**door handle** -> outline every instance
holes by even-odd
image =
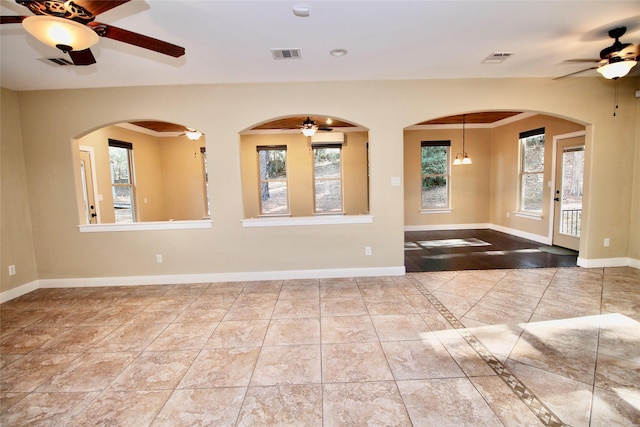
[[[559,202],[560,200],[560,198],[559,197],[555,197],[554,200],[554,201]]]

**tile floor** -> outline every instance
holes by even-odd
[[[515,426],[558,425],[589,426],[640,425],[640,270],[628,268],[587,269],[573,268],[429,272],[385,277],[101,288],[41,289],[1,305],[0,368],[1,425],[94,426],[224,426],[272,425],[293,426]]]

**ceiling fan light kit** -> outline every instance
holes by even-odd
[[[1,16],[0,24],[17,24],[22,23],[24,29],[45,45],[57,48],[70,55],[73,65],[80,66],[95,64],[96,60],[89,48],[97,43],[101,37],[107,38],[146,49],[177,58],[185,54],[185,48],[161,40],[95,21],[96,15],[105,12],[132,0],[16,0],[16,2],[30,10],[35,16]]]
[[[31,16],[24,19],[22,24],[26,31],[43,43],[49,46],[59,48],[64,52],[85,50],[96,44],[99,40],[99,37],[90,27],[68,19],[51,16],[41,15],[37,16]]]
[[[601,74],[604,78],[611,79],[617,79],[623,77],[628,74],[633,67],[637,64],[637,61],[633,59],[625,59],[618,57],[612,57],[609,62],[597,68],[597,72]]]
[[[194,141],[198,140],[202,135],[202,132],[199,131],[194,129],[189,128],[184,134],[189,140]]]
[[[304,136],[309,137],[313,136],[319,127],[315,124],[315,121],[311,120],[309,116],[307,118],[303,123],[301,128],[301,132],[302,132]]]

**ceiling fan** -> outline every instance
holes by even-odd
[[[316,131],[333,131],[333,129],[327,124],[316,125],[316,122],[308,116],[303,122],[300,128],[302,133],[306,136],[310,136],[314,135]]]
[[[100,14],[130,1],[124,0],[16,0],[17,3],[28,8],[35,16],[0,16],[0,24],[11,24],[22,23],[24,29],[42,42],[50,46],[55,47],[70,55],[75,66],[83,66],[97,63],[89,47],[97,43],[101,36],[178,58],[186,53],[184,48],[173,44],[113,26],[95,21],[95,17]]]
[[[638,46],[631,43],[622,43],[618,40],[625,34],[627,28],[623,26],[611,29],[608,33],[609,37],[615,39],[614,43],[610,46],[601,50],[600,55],[600,59],[577,59],[567,60],[563,62],[578,62],[597,63],[597,65],[555,78],[554,80],[565,78],[591,70],[595,70],[608,79],[617,79],[626,75],[637,63],[640,53]]]

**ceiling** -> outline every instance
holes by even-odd
[[[640,12],[637,1],[550,1],[534,0],[400,1],[298,0],[292,1],[134,0],[98,15],[98,21],[186,47],[186,56],[174,58],[105,38],[91,49],[98,63],[83,67],[54,65],[37,59],[66,56],[61,51],[45,46],[26,33],[20,24],[0,24],[1,62],[1,83],[3,87],[19,90],[255,82],[468,78],[557,77],[594,65],[562,62],[567,59],[598,58],[600,50],[613,44],[606,31],[621,24],[629,27],[622,42],[640,43]],[[11,0],[0,0],[0,15],[32,15],[27,9]],[[301,59],[273,60],[271,48],[300,49]],[[503,63],[482,63],[491,53],[512,53]],[[293,12],[293,6],[308,6],[309,17],[296,17]],[[345,49],[348,53],[341,57],[330,56],[332,49]],[[579,76],[599,76],[593,69]]]

